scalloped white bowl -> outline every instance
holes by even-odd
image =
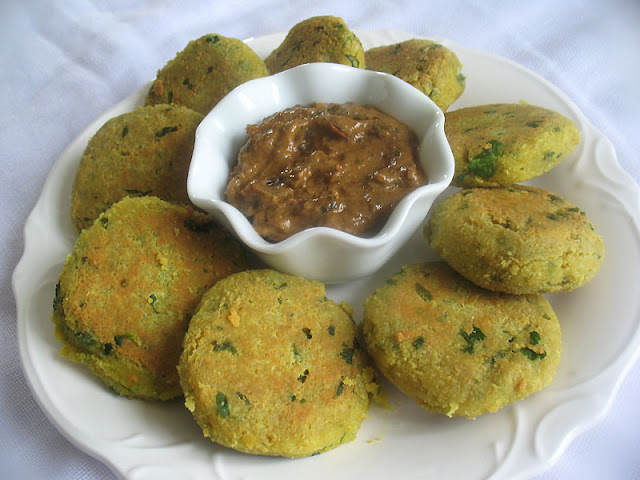
[[[454,170],[454,159],[444,132],[444,114],[428,97],[407,83],[391,75],[329,63],[314,63],[301,66],[270,76],[250,81],[237,87],[219,102],[203,120],[196,131],[195,146],[188,176],[188,194],[193,203],[211,214],[270,266],[281,271],[327,283],[338,283],[371,275],[399,250],[423,222],[436,197],[451,183]],[[313,227],[297,233],[280,242],[272,243],[261,237],[242,213],[225,200],[225,190],[239,150],[247,139],[246,126],[260,122],[269,115],[297,105],[307,105],[313,102],[343,103],[348,101],[374,106],[410,126],[417,133],[419,162],[429,178],[428,184],[413,191],[399,202],[383,227],[375,236],[364,238],[326,227]]]

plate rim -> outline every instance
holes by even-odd
[[[58,170],[63,168],[62,160],[73,150],[79,148],[82,139],[101,126],[103,119],[145,93],[150,81],[99,115],[69,143],[51,167],[38,198],[23,227],[24,251],[14,270],[11,280],[13,293],[16,304],[17,332],[20,363],[28,385],[36,401],[47,417],[60,433],[79,449],[102,462],[119,475],[125,475],[113,459],[108,456],[101,440],[88,438],[73,425],[63,424],[56,416],[58,409],[47,395],[28,353],[28,334],[27,329],[29,318],[25,318],[25,306],[21,293],[28,274],[26,270],[34,247],[31,240],[33,230],[38,228],[38,213],[43,209],[44,193],[52,188]],[[379,35],[396,35],[413,38],[426,38],[438,41],[454,51],[458,49],[477,55],[487,56],[516,68],[552,90],[564,102],[599,141],[604,141],[613,155],[607,160],[607,167],[613,168],[608,174],[622,186],[615,193],[615,198],[620,201],[633,223],[636,236],[640,236],[640,189],[634,179],[621,167],[612,144],[590,121],[567,95],[545,78],[508,58],[462,45],[439,37],[427,37],[393,29],[373,30],[355,30],[356,34]],[[616,358],[614,364],[607,368],[617,370],[608,374],[607,369],[597,375],[606,375],[613,387],[604,400],[597,415],[567,431],[552,455],[542,462],[516,474],[521,475],[539,474],[549,468],[557,461],[568,445],[577,435],[599,423],[608,412],[627,374],[640,355],[640,342],[633,342],[640,338],[640,315],[637,309],[633,337],[627,346]],[[284,36],[286,32],[276,32],[247,39],[247,43],[264,41]],[[500,473],[500,465],[494,473]]]

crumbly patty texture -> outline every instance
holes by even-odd
[[[365,52],[365,61],[368,69],[391,74],[407,82],[420,90],[426,95],[440,108],[444,111],[462,94],[465,88],[465,77],[462,72],[462,65],[455,53],[437,42],[424,39],[411,39],[396,44],[372,48]]]
[[[177,366],[188,322],[204,292],[218,280],[230,274],[248,268],[244,250],[229,234],[206,216],[187,207],[175,206],[154,197],[124,198],[100,216],[93,225],[81,232],[61,271],[54,301],[53,321],[56,325],[56,336],[63,344],[62,355],[78,363],[86,365],[112,389],[123,396],[159,400],[167,400],[181,395]]]
[[[443,262],[406,265],[365,301],[364,336],[367,348],[383,375],[425,409],[433,413],[472,418],[491,412],[522,399],[547,386],[555,374],[561,355],[561,334],[559,322],[550,305],[541,295],[511,295],[492,292],[480,288],[463,278]]]
[[[208,34],[192,41],[160,70],[150,88],[145,101],[146,105],[174,103],[188,107],[205,115],[228,93],[239,85],[253,79],[263,77],[269,74],[264,62],[250,47],[240,40],[216,34]]]
[[[510,187],[462,189],[435,206],[431,217],[425,228],[425,235],[433,249],[448,263],[463,276],[482,287],[497,291],[517,294],[566,292],[583,285],[594,277],[604,260],[604,242],[582,210],[559,195],[544,189],[527,186],[514,185]]]
[[[370,395],[378,392],[373,369],[358,337],[358,331],[349,313],[350,309],[346,304],[338,305],[326,298],[323,284],[267,269],[242,272],[220,281],[205,294],[192,320],[184,340],[184,349],[180,359],[179,372],[187,406],[207,437],[213,441],[240,451],[270,456],[301,457],[329,450],[354,439],[368,408]]]
[[[291,28],[281,45],[276,48],[264,61],[272,74],[280,72],[306,63],[323,62],[342,64],[359,68],[365,68],[365,59],[363,47],[359,39],[348,27],[342,18],[333,16],[319,16],[309,18],[297,24]]]
[[[490,104],[458,109],[446,113],[445,122],[445,132],[455,159],[455,170],[453,184],[462,187],[491,186],[504,186],[525,181],[538,176],[553,168],[578,146],[580,139],[580,134],[576,125],[568,118],[555,111],[522,102],[517,104]]]
[[[202,115],[185,107],[161,105],[140,108],[108,120],[89,141],[79,164],[72,188],[71,203],[71,218],[78,231],[91,225],[97,217],[114,203],[127,196],[138,196],[151,195],[173,203],[189,204],[186,181],[195,139],[195,131],[202,119]]]

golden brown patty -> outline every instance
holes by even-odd
[[[604,243],[583,211],[559,195],[540,188],[514,185],[510,187],[464,189],[437,204],[425,229],[425,234],[432,247],[444,260],[465,277],[478,285],[492,290],[517,294],[571,291],[594,278],[604,259]]]
[[[462,65],[455,53],[438,43],[429,40],[419,39],[412,39],[396,44],[372,48],[365,52],[365,61],[368,69],[391,74],[409,83],[420,90],[426,95],[440,108],[444,111],[462,94],[465,88],[465,76],[461,73]]]
[[[198,113],[185,107],[161,105],[139,108],[108,120],[89,141],[77,170],[72,189],[71,210],[72,221],[78,230],[89,227],[97,217],[114,203],[126,196],[152,195],[174,203],[189,204],[186,181],[195,139],[195,131],[203,117]]]
[[[53,320],[56,325],[56,336],[63,344],[62,355],[78,363],[85,364],[110,387],[118,393],[125,396],[164,400],[179,396],[181,392],[176,368],[188,322],[203,293],[218,280],[230,274],[247,268],[244,252],[238,243],[208,217],[189,208],[175,206],[154,197],[124,198],[100,216],[93,225],[81,233],[61,272],[54,302]]]
[[[347,26],[342,18],[333,16],[317,16],[305,20],[292,27],[283,42],[264,60],[271,74],[280,72],[302,64],[317,62],[325,62],[342,64],[359,68],[365,68],[364,50],[359,39]]]
[[[368,358],[359,342],[356,327],[350,316],[348,305],[337,305],[327,298],[323,284],[270,270],[252,270],[233,275],[217,283],[203,298],[185,336],[183,353],[180,359],[179,372],[187,406],[207,437],[220,444],[249,453],[289,457],[307,456],[333,448],[354,439],[368,409],[369,395],[378,389]]]
[[[237,39],[215,34],[208,34],[192,41],[161,69],[157,73],[156,79],[152,84],[146,98],[146,105],[173,103],[185,106],[205,115],[228,93],[239,85],[253,79],[267,76],[269,73],[263,61],[248,45]]]
[[[580,135],[577,127],[571,120],[552,110],[524,103],[518,104],[493,104],[470,107],[447,112],[445,119],[445,132],[455,158],[455,170],[453,184],[462,187],[489,186],[504,186],[528,180],[548,171],[559,163],[576,148],[580,141]]]
[[[460,276],[443,262],[407,265],[367,299],[365,305],[364,332],[367,348],[381,372],[396,386],[430,412],[471,418],[494,411],[540,390],[550,383],[556,371],[561,356],[561,332],[557,318],[548,302],[540,295],[512,295],[496,293],[479,288]]]

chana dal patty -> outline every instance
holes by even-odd
[[[179,372],[187,406],[207,437],[215,442],[243,452],[272,456],[301,457],[323,452],[353,440],[367,412],[370,395],[378,392],[372,368],[346,304],[339,305],[328,299],[323,284],[267,269],[242,272],[221,280],[205,294],[189,326],[179,364]]]
[[[160,70],[150,88],[145,101],[146,105],[174,103],[185,106],[205,115],[230,91],[241,84],[253,79],[263,77],[269,74],[263,60],[246,44],[240,40],[211,33],[192,41]]]
[[[108,120],[88,142],[75,175],[71,198],[71,220],[78,230],[89,227],[97,217],[114,203],[127,196],[138,196],[151,195],[173,203],[189,204],[186,185],[188,171],[195,140],[195,131],[202,119],[202,115],[185,107],[161,105],[140,108]]]
[[[557,318],[550,305],[541,295],[507,295],[482,289],[463,278],[442,261],[406,266],[366,299],[364,318],[364,336],[367,349],[384,376],[429,412],[472,418],[491,412],[531,395],[548,385],[555,374],[561,356],[561,331]]]
[[[188,323],[203,293],[219,279],[248,267],[244,251],[232,237],[208,217],[187,207],[173,205],[151,196],[122,199],[100,216],[93,225],[81,232],[61,271],[54,301],[53,320],[56,326],[55,336],[63,343],[61,354],[73,361],[85,365],[107,385],[121,395],[148,399],[167,400],[181,395],[177,365]]]
[[[557,112],[541,107],[522,102],[517,104],[492,104],[469,107],[447,112],[445,118],[445,132],[455,158],[455,170],[453,184],[460,187],[493,186],[505,186],[525,181],[538,176],[550,170],[563,160],[576,148],[580,141],[580,134],[578,128],[571,120]]]
[[[342,64],[358,68],[365,68],[365,60],[364,51],[359,39],[348,27],[342,18],[333,16],[315,16],[307,19],[297,24],[289,30],[284,40],[264,61],[272,75],[305,63],[324,62]]]
[[[465,77],[462,73],[462,65],[455,53],[437,42],[424,39],[411,39],[397,44],[376,47],[365,51],[365,61],[368,69],[391,74],[403,80],[417,88],[430,98],[436,105],[444,111],[465,91]]]
[[[515,185],[508,187],[462,189],[435,206],[431,217],[425,228],[425,235],[433,249],[448,263],[463,276],[482,287],[497,291],[516,294],[566,292],[583,285],[594,277],[604,260],[604,244],[585,212],[561,196],[544,189],[528,186]]]

